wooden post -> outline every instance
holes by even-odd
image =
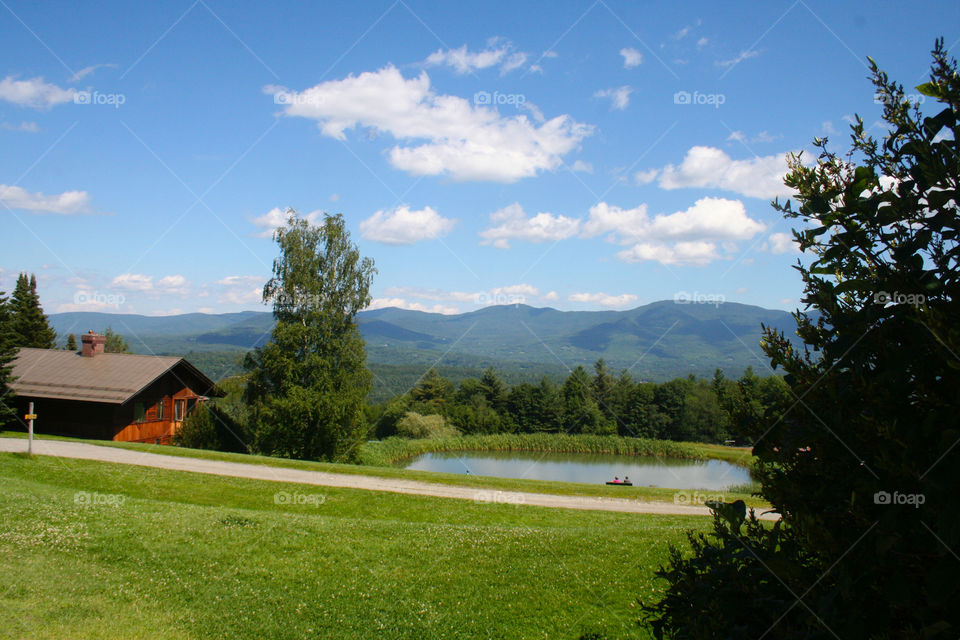
[[[32,448],[34,425],[34,403],[29,401],[28,416],[28,455],[32,456]]]

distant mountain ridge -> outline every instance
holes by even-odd
[[[533,363],[571,368],[604,358],[613,370],[629,368],[636,378],[658,380],[691,374],[709,375],[718,367],[736,376],[748,365],[763,371],[767,362],[759,347],[761,323],[781,329],[791,336],[796,327],[791,313],[738,303],[706,304],[684,304],[672,301],[662,301],[623,311],[565,311],[521,305],[493,306],[462,314],[451,315],[387,308],[361,312],[358,317],[370,362],[395,365],[503,366],[508,368]],[[270,312],[249,311],[223,314],[187,314],[161,317],[89,312],[50,314],[51,324],[60,336],[108,327],[127,338],[135,352],[175,354],[214,352],[242,352],[268,341],[273,322]]]

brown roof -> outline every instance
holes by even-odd
[[[16,378],[11,385],[16,395],[26,397],[50,398],[119,404],[123,404],[167,372],[176,367],[186,386],[201,394],[222,395],[211,380],[183,358],[119,353],[104,353],[88,358],[71,351],[47,349],[21,348],[13,362],[13,374]]]

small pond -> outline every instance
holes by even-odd
[[[700,461],[672,458],[644,457],[598,454],[466,451],[422,454],[402,465],[405,469],[512,478],[602,484],[617,476],[622,479],[628,477],[634,486],[653,486],[678,489],[694,489],[723,490],[730,486],[747,483],[751,481],[749,469],[719,460]]]

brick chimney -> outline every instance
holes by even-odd
[[[81,352],[81,356],[88,357],[92,357],[105,352],[105,336],[96,334],[91,329],[88,333],[81,336],[82,347]]]

